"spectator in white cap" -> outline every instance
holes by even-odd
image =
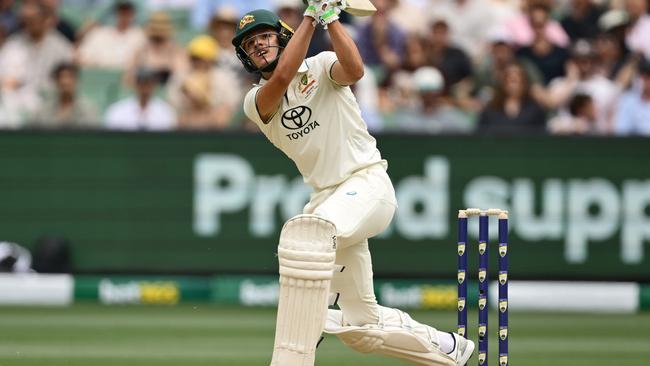
[[[218,8],[211,18],[207,30],[209,35],[217,42],[219,49],[217,60],[218,65],[239,73],[241,70],[241,63],[237,57],[235,49],[231,41],[235,34],[235,29],[239,20],[237,11],[234,7],[228,6]]]
[[[415,107],[397,111],[394,118],[393,125],[386,127],[401,131],[436,134],[443,133],[470,133],[474,128],[471,116],[451,104],[445,93],[445,82],[442,74],[435,67],[425,66],[416,70],[411,77],[411,82],[414,88],[413,92],[417,99]]]

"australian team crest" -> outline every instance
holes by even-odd
[[[507,243],[500,243],[499,248],[499,253],[501,257],[505,257],[507,254],[508,247]]]
[[[508,328],[506,327],[501,327],[501,328],[499,331],[499,338],[503,341],[505,341],[507,339],[508,335]]]
[[[486,297],[482,296],[479,299],[478,306],[479,304],[479,309],[481,310],[485,309],[486,305],[487,305],[487,301]]]
[[[484,324],[480,324],[478,329],[478,333],[480,337],[484,337],[486,335],[487,331],[487,326]]]
[[[486,279],[487,273],[486,269],[484,268],[480,268],[479,270],[478,277],[480,282],[482,282]]]
[[[482,256],[486,251],[487,247],[487,243],[483,242],[480,242],[479,245],[479,252]]]
[[[479,352],[479,365],[481,365],[485,364],[486,360],[486,353],[484,352]]]
[[[508,273],[505,271],[501,271],[499,274],[499,281],[500,285],[504,285],[507,283],[508,279]]]
[[[239,29],[242,29],[247,25],[254,22],[255,20],[254,16],[249,14],[247,15],[245,15],[240,21],[239,25]]]
[[[458,243],[458,255],[461,256],[465,253],[465,243]]]
[[[466,299],[464,298],[459,298],[458,301],[457,308],[458,306],[458,311],[463,311],[465,307],[466,303]]]
[[[500,299],[499,304],[499,310],[502,314],[503,313],[508,309],[508,301],[504,299]]]
[[[507,366],[508,364],[508,356],[506,355],[501,355],[499,358],[499,365],[502,366]]]
[[[298,87],[301,95],[305,98],[311,97],[312,93],[317,90],[319,85],[315,77],[306,71],[300,79]]]
[[[463,270],[459,270],[457,275],[458,283],[461,284],[465,281],[466,276],[466,272]]]

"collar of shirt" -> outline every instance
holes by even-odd
[[[307,65],[306,61],[303,61],[297,72],[297,74],[299,74],[306,73],[309,69],[308,65]],[[261,78],[257,85],[261,86],[265,84],[268,80]]]

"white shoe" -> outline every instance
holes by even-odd
[[[472,355],[475,348],[474,342],[463,337],[456,333],[451,333],[455,341],[455,346],[453,351],[448,355],[455,361],[457,366],[465,366],[468,361]]]

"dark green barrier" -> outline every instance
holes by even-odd
[[[273,273],[277,267],[274,251],[281,222],[299,212],[309,194],[292,163],[261,136],[196,134],[51,134],[5,133],[0,135],[0,240],[12,240],[30,246],[40,234],[63,235],[71,239],[75,269],[86,272],[115,271],[170,273],[247,272]],[[650,139],[579,139],[381,136],[378,140],[397,191],[400,209],[389,232],[371,242],[377,275],[456,277],[455,212],[460,207],[503,207],[511,210],[511,230],[510,261],[512,278],[650,279],[650,264],[645,253],[650,234]],[[475,254],[469,268],[476,268]]]

